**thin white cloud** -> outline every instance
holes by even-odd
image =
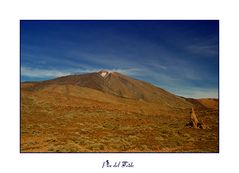
[[[21,67],[21,75],[26,77],[37,78],[51,78],[64,76],[74,74],[79,74],[95,72],[102,70],[105,70],[117,72],[127,75],[135,75],[140,73],[141,72],[140,69],[135,68],[121,69],[99,69],[101,68],[95,69],[78,69],[80,68],[74,69],[61,70],[51,69],[44,69],[25,67]]]
[[[179,95],[190,98],[218,98],[218,89],[216,88],[203,88],[191,87],[193,88],[181,89],[176,90],[178,91],[173,91]]]
[[[27,67],[21,67],[21,75],[23,76],[30,77],[41,78],[58,77],[68,75],[71,73],[69,72],[56,70],[40,69],[35,69]]]
[[[207,55],[216,55],[218,54],[218,50],[217,45],[203,45],[197,44],[199,45],[191,45],[186,48],[193,53]]]
[[[158,63],[152,62],[147,62],[142,65],[145,65],[149,67],[147,68],[154,69],[158,69],[167,70],[167,67],[164,65]]]
[[[186,50],[187,50],[193,53],[203,55],[217,55],[218,53],[218,42],[216,37],[214,37],[207,40],[201,41],[200,41],[196,43],[186,46]]]
[[[113,69],[109,71],[113,71],[121,73],[127,75],[134,76],[135,75],[139,75],[143,73],[143,70],[138,68],[128,68],[124,69]]]

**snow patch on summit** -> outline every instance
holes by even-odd
[[[100,75],[103,77],[105,77],[107,74],[107,72],[102,72]]]
[[[99,74],[104,78],[105,78],[112,72],[106,71],[102,71],[104,70],[100,71],[99,70]]]

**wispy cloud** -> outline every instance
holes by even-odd
[[[217,45],[207,45],[197,44],[195,45],[191,45],[187,47],[188,50],[193,53],[207,55],[217,55],[218,53],[218,49]]]
[[[88,73],[98,71],[103,69],[118,72],[153,84],[181,95],[194,96],[199,96],[201,92],[202,97],[208,95],[216,95],[212,88],[217,88],[218,82],[218,39],[217,24],[212,24],[213,22],[201,22],[193,21],[169,22],[160,21],[148,22],[144,21],[130,22],[107,22],[103,21],[102,26],[100,21],[94,22],[58,22],[51,25],[47,22],[45,28],[44,22],[39,25],[36,23],[27,22],[31,27],[31,32],[27,29],[21,28],[21,78],[23,81],[30,80],[44,80],[77,73]]]
[[[63,71],[55,70],[51,69],[53,70],[45,69],[37,69],[33,68],[35,69],[28,67],[21,67],[21,75],[24,76],[28,77],[43,78],[56,77],[68,75],[71,73],[68,71]]]
[[[141,75],[143,72],[143,70],[138,68],[127,68],[123,69],[108,69],[111,71],[118,72],[126,75],[133,76]]]
[[[154,69],[156,69],[161,70],[159,69],[163,70],[167,70],[167,66],[157,63],[153,62],[147,62],[143,64],[149,68]]]
[[[189,88],[179,88],[171,92],[177,93],[177,95],[179,95],[190,98],[218,98],[218,88],[202,88],[196,87],[193,87]]]
[[[21,67],[21,75],[26,77],[43,78],[51,78],[58,77],[75,74],[77,73],[78,74],[88,73],[95,72],[102,70],[101,68],[82,69],[76,68],[78,69],[67,69],[63,70],[55,69],[45,69],[35,68],[25,67]],[[114,68],[116,69],[105,69],[103,70],[107,70],[121,73],[127,75],[136,75],[140,73],[141,71],[140,69],[134,68],[130,68],[120,69]]]
[[[192,52],[190,53],[196,54],[210,56],[217,55],[218,53],[218,41],[216,37],[212,37],[214,38],[211,38],[207,40],[199,41],[185,47],[187,51]]]

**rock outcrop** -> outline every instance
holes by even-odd
[[[192,108],[191,113],[191,118],[190,119],[193,127],[196,128],[198,127],[198,124],[199,122],[195,113],[194,108]]]
[[[190,114],[190,121],[186,126],[194,128],[205,129],[206,129],[206,125],[204,121],[203,120],[199,121],[196,114],[194,110],[194,108],[192,108]]]

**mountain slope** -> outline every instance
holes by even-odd
[[[217,110],[219,109],[218,105],[219,107],[219,100],[217,99],[209,98],[197,99],[189,98],[185,98],[187,101],[191,103],[194,107],[195,108],[198,110],[210,109],[213,110]]]
[[[40,82],[30,87],[30,90],[40,90],[49,86],[54,85],[71,85],[83,87],[93,89],[112,95],[122,98],[128,99],[139,100],[149,102],[157,103],[162,106],[166,106],[178,108],[189,108],[193,105],[185,99],[177,96],[166,91],[165,90],[140,80],[134,79],[116,72],[111,72],[102,70],[102,71],[92,73],[77,75],[71,75],[58,78],[51,80]]]
[[[134,79],[118,73],[110,73],[105,70],[100,72],[78,75],[72,75],[41,82],[21,82],[21,152],[218,152],[219,141],[218,140],[218,110],[208,109],[208,107],[214,107],[219,100],[203,100],[180,98],[162,89],[145,82]],[[197,107],[196,111],[198,118],[204,120],[209,128],[201,130],[184,127],[190,119],[190,111],[192,106]]]

